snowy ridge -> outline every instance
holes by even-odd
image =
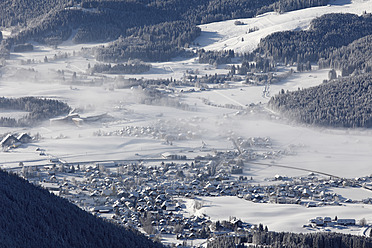
[[[328,6],[314,7],[280,14],[275,12],[266,13],[253,18],[231,20],[201,25],[199,26],[202,31],[201,36],[196,39],[195,43],[199,43],[200,46],[206,50],[227,50],[231,49],[240,53],[253,51],[257,46],[261,39],[272,33],[281,31],[292,30],[302,30],[308,28],[311,20],[322,15],[330,13],[352,13],[360,15],[365,11],[372,12],[372,0],[355,0],[351,2],[346,0],[336,0],[331,2]],[[245,24],[243,25],[235,25],[236,20]],[[250,33],[248,29],[254,29],[258,27],[258,30]]]

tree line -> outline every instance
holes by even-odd
[[[19,119],[2,117],[0,119],[0,126],[16,127],[19,126],[29,126],[34,125],[44,120],[47,120],[54,117],[69,114],[70,108],[67,104],[57,100],[32,97],[10,98],[0,97],[0,108],[3,109],[25,111],[29,113],[23,117]]]
[[[323,6],[327,4],[328,4],[329,0],[309,0],[305,1],[297,0],[279,0],[281,1],[277,1],[274,5],[274,10],[277,12],[282,13],[295,10],[301,9],[318,6]]]
[[[119,64],[115,65],[107,64],[95,64],[90,70],[91,73],[98,73],[119,74],[138,74],[149,71],[151,68],[151,64],[139,63],[127,63],[123,64]]]
[[[265,230],[261,228],[245,235],[233,237],[224,235],[216,237],[213,241],[209,241],[206,248],[225,248],[248,247],[243,244],[245,243],[251,243],[249,247],[268,247],[279,248],[283,247],[290,248],[311,248],[315,247],[320,248],[352,248],[356,247],[361,248],[367,248],[372,246],[372,238],[360,236],[330,232],[321,232],[305,234],[301,233],[275,232]]]
[[[206,63],[212,65],[226,64],[231,63],[231,59],[234,58],[235,54],[233,50],[223,51],[206,51],[203,49],[202,49],[198,51],[199,63]]]

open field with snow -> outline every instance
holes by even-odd
[[[73,123],[57,124],[46,122],[31,128],[0,128],[0,134],[28,132],[34,135],[38,133],[42,136],[39,141],[0,153],[0,168],[18,167],[21,161],[27,166],[49,164],[52,157],[68,163],[79,163],[100,161],[160,159],[165,152],[185,155],[190,159],[217,151],[236,150],[233,140],[240,138],[269,137],[272,141],[270,152],[280,152],[280,156],[259,160],[262,164],[245,161],[243,176],[252,177],[252,184],[270,184],[267,179],[279,175],[293,177],[309,175],[309,170],[347,178],[362,177],[372,174],[372,130],[319,128],[295,123],[281,117],[265,107],[270,98],[262,95],[263,86],[245,84],[243,80],[226,85],[208,85],[209,89],[202,91],[195,86],[174,86],[160,88],[170,92],[157,104],[144,104],[148,97],[140,87],[125,88],[117,87],[124,79],[132,78],[157,79],[183,79],[189,70],[196,71],[198,75],[228,73],[227,65],[216,67],[198,63],[197,58],[186,59],[178,58],[168,62],[152,64],[152,69],[145,74],[119,76],[87,73],[88,63],[92,66],[97,62],[92,53],[84,53],[81,47],[92,47],[99,44],[77,45],[67,42],[55,48],[34,44],[35,50],[31,52],[13,53],[0,72],[0,82],[1,96],[10,97],[33,96],[57,99],[66,102],[80,114],[87,116],[107,113],[110,118],[95,122],[77,125]],[[202,34],[195,42],[207,50],[233,49],[238,52],[253,51],[260,39],[273,32],[285,30],[306,29],[313,18],[330,12],[347,12],[360,14],[364,11],[372,12],[372,1],[360,0],[350,3],[341,0],[332,2],[330,6],[312,8],[282,14],[268,13],[251,19],[238,19],[246,25],[234,25],[234,20],[202,25]],[[303,228],[310,218],[318,216],[339,216],[343,218],[367,219],[368,223],[372,223],[371,205],[355,204],[311,208],[295,205],[262,204],[249,202],[235,197],[205,197],[200,199],[205,205],[194,214],[207,214],[212,220],[223,219],[234,216],[250,223],[261,223],[276,231],[308,232],[317,230]],[[276,94],[282,89],[291,91],[318,85],[328,78],[328,70],[318,70],[315,66],[313,71],[293,74],[279,83],[270,86],[270,97]],[[372,197],[372,191],[359,188],[337,189],[332,191],[354,200]],[[363,234],[363,228],[336,229],[329,230],[357,234]],[[23,112],[5,112],[0,109],[0,117],[21,116]],[[256,32],[247,33],[248,28],[258,27]],[[45,154],[41,155],[37,148],[45,149]],[[293,168],[283,168],[275,165],[285,165]],[[183,109],[174,103],[182,103]],[[282,70],[291,70],[284,66]],[[239,107],[234,109],[225,106]]]
[[[358,220],[364,218],[370,223],[372,220],[372,216],[371,212],[372,208],[370,205],[354,205],[356,204],[341,206],[327,206],[319,208],[307,208],[303,206],[280,204],[266,204],[254,203],[234,197],[205,197],[198,199],[205,205],[200,209],[193,214],[205,214],[213,220],[227,220],[231,217],[239,216],[244,221],[251,223],[261,223],[268,226],[270,231],[280,231],[302,233],[317,231],[334,231],[344,233],[351,233],[355,235],[361,235],[366,229],[361,227],[330,227],[315,229],[317,228],[303,227],[303,225],[309,224],[309,220],[318,217],[324,217],[328,216],[332,218],[336,216],[339,218],[354,218]],[[193,208],[189,210],[193,213]]]

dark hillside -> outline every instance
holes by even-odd
[[[4,0],[0,2],[0,26],[12,26],[20,24],[21,25],[26,25],[28,21],[41,16],[49,12],[54,9],[60,9],[71,1],[69,0],[10,0]]]
[[[325,83],[319,86],[292,92],[282,93],[273,97],[269,102],[269,107],[289,118],[302,122],[321,126],[344,127],[354,127],[372,128],[372,74],[364,74],[359,76],[349,77],[333,80],[329,83]]]
[[[318,62],[319,68],[332,68],[337,69],[342,71],[342,75],[346,76],[354,72],[357,73],[368,73],[372,72],[372,35],[369,35],[357,40],[346,46],[344,46],[336,50],[322,58]]]
[[[99,247],[105,248],[110,247],[162,247],[162,244],[156,244],[143,236],[97,218],[65,200],[49,193],[48,191],[34,186],[15,175],[11,175],[3,171],[0,171],[0,200],[1,204],[0,219],[0,246],[4,248],[25,247],[45,248],[58,247],[74,248]]]
[[[372,15],[368,14],[360,16],[352,14],[334,14],[327,14],[315,19],[311,22],[310,29],[305,31],[289,31],[273,33],[261,40],[258,51],[274,57],[275,60],[288,63],[295,62],[305,62],[309,61],[313,62],[317,62],[319,58],[324,57],[334,50],[340,47],[345,46],[358,39],[368,35],[372,34]]]
[[[125,44],[120,44],[120,48],[116,49],[115,56],[119,56],[123,59],[128,57],[152,60],[168,60],[193,41],[198,34],[197,24],[219,21],[236,18],[252,17],[256,15],[275,10],[281,12],[326,4],[329,0],[300,0],[296,1],[288,0],[191,0],[187,1],[179,0],[51,0],[34,0],[31,5],[30,0],[14,0],[11,5],[10,1],[0,4],[0,24],[4,26],[15,25],[19,23],[22,29],[14,38],[7,41],[6,49],[15,44],[23,43],[33,40],[43,43],[54,45],[58,44],[67,39],[74,34],[73,41],[77,43],[85,43],[95,41],[108,41],[117,39],[121,36],[126,39]],[[167,29],[160,31],[167,34],[162,36],[152,33],[144,33],[147,29],[151,30],[153,25]],[[0,53],[1,57],[9,57],[9,53],[3,49]],[[103,57],[113,57],[110,55],[104,55]],[[132,49],[127,49],[129,43]],[[151,38],[155,37],[155,43]],[[160,57],[160,53],[166,54]],[[76,34],[72,31],[76,29]],[[151,54],[154,49],[155,53]]]
[[[246,1],[240,0],[225,0],[221,1],[213,0],[192,0],[188,1],[174,0],[165,0],[161,1],[149,0],[83,0],[80,5],[75,5],[81,1],[76,1],[74,7],[69,7],[73,4],[68,4],[62,0],[50,0],[48,2],[37,0],[34,5],[43,7],[37,9],[27,8],[26,0],[16,0],[14,5],[4,4],[2,9],[4,13],[3,24],[22,22],[15,17],[16,16],[22,16],[22,10],[26,13],[23,17],[23,24],[30,23],[15,39],[15,43],[21,43],[31,39],[36,39],[37,41],[49,43],[58,43],[68,38],[72,33],[72,29],[77,29],[77,34],[74,42],[82,43],[86,42],[112,40],[117,38],[121,35],[125,37],[129,28],[137,28],[150,25],[156,25],[163,22],[183,21],[186,25],[192,25],[241,17],[251,17],[261,12],[266,12],[273,9],[272,4],[279,0],[265,0],[261,1],[253,0]],[[15,12],[15,16],[11,15]],[[33,18],[34,22],[30,22]]]

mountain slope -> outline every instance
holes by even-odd
[[[333,13],[331,14],[327,14],[313,20],[311,23],[309,30],[277,32],[270,35],[261,40],[259,47],[259,51],[274,57],[275,60],[283,61],[302,62],[312,61],[313,62],[317,62],[320,57],[336,48],[347,45],[356,40],[372,33],[372,14],[367,14],[360,16],[352,14],[347,14]]]
[[[356,70],[364,72],[371,73],[372,71],[372,35],[368,35],[353,42],[346,46],[344,46],[331,53],[318,61],[319,68],[328,68],[330,67],[336,69],[341,70],[343,75],[348,75],[352,73]]]
[[[154,243],[145,237],[97,218],[65,200],[49,193],[48,191],[34,186],[15,175],[11,175],[3,171],[0,171],[0,199],[1,203],[0,220],[0,241],[1,247],[112,247],[162,247],[162,245]]]
[[[279,94],[272,98],[268,103],[269,107],[292,119],[310,124],[322,126],[345,127],[354,127],[372,128],[372,74],[364,74],[359,76],[341,78],[312,88]]]
[[[129,42],[133,52],[122,57],[149,59],[156,57],[156,61],[166,60],[177,55],[174,51],[184,50],[181,48],[192,42],[198,32],[189,32],[190,29],[195,30],[197,24],[236,18],[246,18],[270,11],[284,11],[322,5],[326,4],[329,0],[300,0],[296,1],[286,0],[194,0],[187,1],[177,0],[86,0],[82,1],[50,0],[37,0],[31,4],[26,0],[15,0],[12,4],[8,3],[1,6],[0,16],[5,16],[0,20],[0,24],[7,26],[20,23],[22,27],[19,32],[7,41],[9,47],[14,44],[27,42],[32,40],[52,45],[56,45],[73,36],[73,41],[77,43],[85,43],[95,41],[109,41],[122,37],[131,39]],[[161,28],[167,26],[167,34],[163,37],[156,37],[156,44],[151,40],[154,34],[143,33],[143,29],[152,28],[153,25],[157,25]],[[117,53],[124,54],[128,52],[127,41]],[[137,50],[143,50],[147,53],[152,50],[158,50],[157,55],[138,53]],[[158,53],[167,54],[164,58],[158,59]],[[133,40],[131,37],[141,32],[140,36],[135,36]],[[28,9],[28,5],[35,6]],[[2,52],[6,58],[7,53]]]
[[[70,0],[13,0],[11,1],[1,1],[0,6],[0,26],[13,26],[18,24],[23,25],[27,24],[27,22],[33,19],[41,16],[49,12],[54,9],[60,9],[64,6],[70,2]]]
[[[302,9],[281,14],[275,12],[271,12],[260,15],[253,18],[239,19],[244,25],[235,25],[235,21],[231,20],[200,25],[202,31],[200,36],[194,42],[199,43],[202,48],[206,50],[233,50],[238,53],[244,53],[251,52],[256,49],[261,39],[275,32],[291,30],[307,30],[312,20],[325,14],[334,13],[351,13],[361,15],[365,11],[369,14],[372,10],[372,0],[354,0],[350,2],[343,0],[330,1],[330,6],[325,6]],[[249,32],[250,29],[257,30],[253,32]]]

